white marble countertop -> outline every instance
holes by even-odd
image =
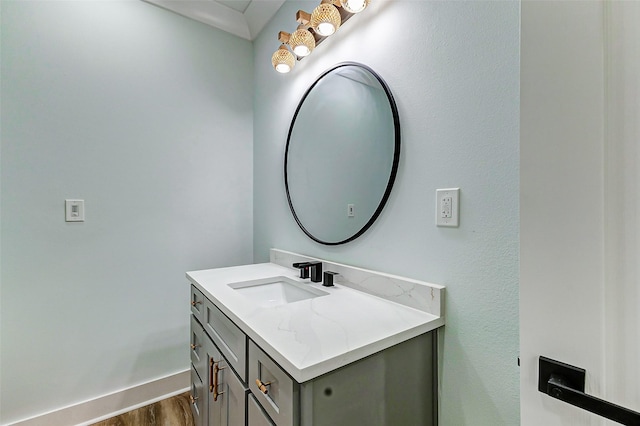
[[[442,317],[359,291],[340,284],[330,287],[297,278],[297,270],[271,263],[265,263],[189,272],[187,277],[194,285],[291,376],[300,383],[304,382],[404,341],[444,325]],[[238,282],[268,278],[284,276],[329,293],[328,295],[273,307],[262,307],[251,301],[227,284]]]

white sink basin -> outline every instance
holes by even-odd
[[[330,294],[310,286],[306,284],[295,281],[283,276],[264,279],[227,284],[244,296],[257,302],[262,306],[269,307],[281,305],[326,295]]]

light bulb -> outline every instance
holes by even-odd
[[[288,50],[284,44],[279,47],[279,48],[272,56],[272,65],[274,66],[275,70],[281,73],[287,73],[294,67],[295,63],[295,59],[292,53]]]
[[[293,51],[297,56],[301,57],[308,56],[311,52],[309,48],[307,46],[303,45],[297,45],[293,50]]]
[[[352,13],[356,13],[360,12],[366,8],[369,4],[369,0],[341,0],[341,4],[343,8],[348,12]]]
[[[288,44],[292,47],[294,53],[299,57],[303,57],[309,55],[315,47],[315,39],[309,31],[305,29],[298,29],[290,36]]]
[[[311,16],[311,21],[310,23],[316,32],[322,36],[327,36],[331,35],[339,28],[341,21],[340,13],[334,5],[327,3],[322,3],[316,7]]]
[[[336,30],[335,26],[331,23],[328,23],[324,22],[317,25],[317,31],[320,35],[324,36],[328,36],[333,34]]]
[[[286,73],[290,72],[291,68],[288,64],[287,64],[280,63],[275,66],[276,71],[280,73]]]

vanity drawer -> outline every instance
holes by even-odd
[[[204,320],[203,325],[205,330],[233,368],[243,382],[246,382],[246,362],[247,338],[245,334],[211,302],[205,298]]]
[[[260,407],[258,402],[252,394],[249,394],[248,401],[248,419],[247,426],[275,426],[268,417]]]
[[[193,416],[195,426],[202,426],[206,425],[207,413],[206,414],[207,400],[207,393],[203,382],[193,366],[191,367],[191,387],[190,391],[191,409]]]
[[[299,385],[264,352],[252,341],[249,341],[249,369],[248,384],[256,399],[271,418],[279,426],[291,426],[298,424],[299,414]]]
[[[204,345],[206,340],[208,340],[203,328],[193,315],[191,315],[191,321],[190,354],[191,362],[200,377],[206,380],[207,362],[207,356]]]
[[[192,314],[202,323],[204,318],[205,302],[205,298],[203,294],[193,285],[191,285],[190,301],[191,309]]]

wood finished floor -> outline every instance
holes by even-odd
[[[189,397],[189,392],[175,396],[158,402],[117,416],[94,424],[91,426],[148,426],[152,425],[163,426],[194,426]]]

